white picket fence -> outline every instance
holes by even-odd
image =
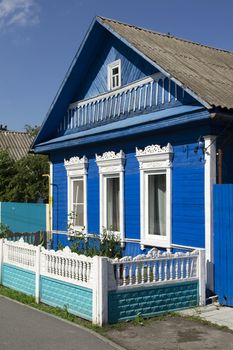
[[[111,262],[114,266],[116,282],[118,288],[133,286],[140,286],[146,284],[156,284],[170,281],[185,281],[199,278],[198,262],[200,255],[200,250],[195,250],[191,252],[183,253],[178,252],[174,254],[158,251],[155,247],[146,254],[142,254],[135,257],[127,256],[120,259],[116,259]]]
[[[101,325],[107,322],[108,316],[108,295],[109,291],[153,285],[198,280],[199,282],[199,288],[200,304],[205,305],[205,250],[197,250],[185,253],[177,253],[173,254],[164,252],[162,253],[155,248],[151,249],[146,255],[139,255],[133,258],[128,256],[118,259],[112,259],[96,256],[92,258],[74,253],[67,247],[61,251],[47,250],[40,246],[36,247],[24,242],[22,238],[17,242],[0,239],[0,284],[2,281],[2,264],[8,264],[31,271],[35,273],[35,297],[37,302],[39,302],[40,292],[40,275],[92,289],[93,293],[93,323]]]

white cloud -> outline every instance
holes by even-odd
[[[38,24],[39,22],[39,8],[35,0],[0,0],[0,28],[4,28],[15,26],[24,26]]]

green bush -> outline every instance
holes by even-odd
[[[75,236],[70,236],[71,244],[71,251],[80,254],[91,257],[96,256],[105,256],[111,258],[120,258],[122,255],[122,251],[120,237],[113,232],[108,230],[104,229],[101,235],[96,234],[88,235],[82,232],[78,232]]]

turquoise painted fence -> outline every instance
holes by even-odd
[[[36,203],[26,203],[4,202],[0,202],[0,222],[8,226],[12,232],[29,232],[46,231],[46,204]]]
[[[2,269],[2,282],[3,286],[25,293],[25,294],[35,296],[35,273],[28,270],[17,267],[13,265],[4,263]]]
[[[172,283],[161,286],[156,286],[115,291],[109,292],[108,301],[108,319],[109,323],[114,323],[125,320],[133,319],[138,315],[149,317],[173,311],[196,306],[199,304],[199,291],[198,281],[192,282]]]
[[[78,316],[91,321],[92,319],[92,289],[79,286],[69,283],[64,282],[56,279],[41,276],[41,284],[40,282],[41,289],[40,296],[40,300],[46,304],[56,307],[65,308],[71,313]]]
[[[34,246],[22,241],[15,242],[0,239],[0,282],[5,286],[35,297],[36,302],[42,301],[46,304],[56,307],[64,308],[73,314],[91,321],[96,324],[101,325],[135,318],[139,314],[145,316],[152,316],[205,303],[205,269],[201,269],[202,264],[205,264],[205,255],[203,250],[196,250],[192,252],[171,254],[158,252],[154,248],[144,256],[140,255],[135,259],[130,257],[112,260],[105,257],[96,256],[92,258],[74,253],[67,247],[62,251],[48,250],[39,246]]]

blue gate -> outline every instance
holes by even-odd
[[[214,194],[213,199],[214,197],[214,260],[215,292],[219,297],[220,304],[229,306],[233,306],[233,184],[215,185],[213,190]]]

